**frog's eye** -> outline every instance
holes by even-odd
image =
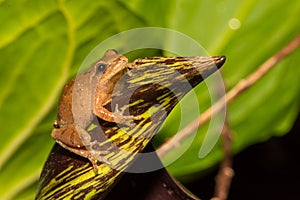
[[[56,119],[53,123],[53,127],[59,129],[57,128],[61,128],[60,127]]]
[[[97,64],[97,69],[99,72],[103,72],[106,68],[106,64],[100,63]]]

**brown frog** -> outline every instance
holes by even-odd
[[[54,128],[51,134],[55,141],[63,147],[81,156],[88,158],[92,163],[95,171],[98,172],[97,162],[111,163],[100,155],[107,152],[94,151],[92,148],[93,142],[92,144],[90,134],[85,130],[88,128],[95,116],[107,121],[119,123],[132,126],[132,120],[138,120],[142,118],[138,116],[125,116],[117,108],[115,112],[111,112],[102,106],[111,101],[112,94],[116,84],[126,71],[127,69],[133,67],[127,63],[129,62],[127,58],[113,50],[107,50],[104,56],[98,61],[91,65],[89,69],[84,72],[79,74],[64,86],[59,102],[58,109],[58,115],[53,124]]]

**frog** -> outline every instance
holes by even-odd
[[[62,147],[76,154],[89,159],[93,166],[95,172],[98,172],[98,162],[109,164],[111,163],[101,155],[109,153],[106,151],[93,150],[92,146],[96,141],[92,141],[91,137],[87,130],[96,116],[104,121],[119,123],[132,126],[133,120],[140,120],[141,116],[124,115],[123,110],[119,111],[117,105],[114,112],[107,110],[104,106],[112,100],[112,95],[118,80],[134,66],[128,63],[128,59],[123,55],[118,53],[114,50],[108,49],[102,58],[94,63],[85,71],[79,74],[68,82],[64,87],[59,100],[58,107],[58,114],[53,123],[54,128],[51,134],[52,138]]]

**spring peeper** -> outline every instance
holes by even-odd
[[[110,162],[101,156],[105,152],[94,151],[92,148],[91,138],[89,134],[86,130],[95,116],[107,121],[130,125],[133,120],[139,120],[140,116],[124,116],[122,112],[119,111],[111,112],[102,106],[111,101],[112,93],[117,82],[130,66],[128,63],[128,59],[124,56],[112,50],[107,50],[104,56],[98,61],[91,65],[89,69],[84,72],[79,74],[64,86],[59,102],[58,109],[58,115],[53,124],[54,128],[51,134],[55,141],[63,147],[79,155],[87,158],[92,162],[95,172],[98,172],[97,162],[103,162],[109,164]]]

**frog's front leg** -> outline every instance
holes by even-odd
[[[76,154],[89,159],[91,162],[96,173],[98,172],[98,162],[104,162],[102,163],[111,164],[108,160],[101,156],[101,154],[106,154],[109,152],[105,151],[96,151],[92,150],[91,138],[88,132],[84,129],[75,125],[75,124],[70,123],[59,127],[58,126],[54,128],[51,134],[55,141],[59,144],[64,148]]]
[[[104,106],[112,100],[112,93],[115,86],[115,83],[102,82],[102,85],[101,82],[97,86],[96,92],[93,103],[93,111],[95,115],[99,117],[99,118],[109,122],[113,122],[127,125],[131,127],[134,125],[133,121],[136,120],[140,120],[143,118],[140,116],[126,115],[124,114],[125,110],[121,108],[121,110],[118,109],[118,105],[116,105],[116,109],[112,112],[106,109]]]
[[[123,124],[127,124],[125,125],[132,126],[133,124],[133,120],[140,120],[143,119],[139,116],[128,115],[124,115],[124,110],[119,110],[117,104],[114,112],[112,112],[103,107],[103,105],[106,105],[105,104],[100,104],[102,103],[94,105],[94,113],[100,118],[106,121],[118,123]]]
[[[135,68],[138,66],[128,63],[128,59],[123,55],[119,55],[117,59],[112,62],[108,64],[105,70],[99,79],[96,85],[95,94],[93,101],[93,111],[95,115],[102,119],[106,121],[118,123],[123,124],[130,126],[134,126],[133,120],[141,120],[141,116],[134,116],[130,115],[128,116],[124,115],[124,110],[119,111],[117,108],[114,112],[112,112],[103,107],[108,102],[112,100],[112,94],[114,90],[116,85],[121,78],[125,73],[129,74],[129,68]]]

